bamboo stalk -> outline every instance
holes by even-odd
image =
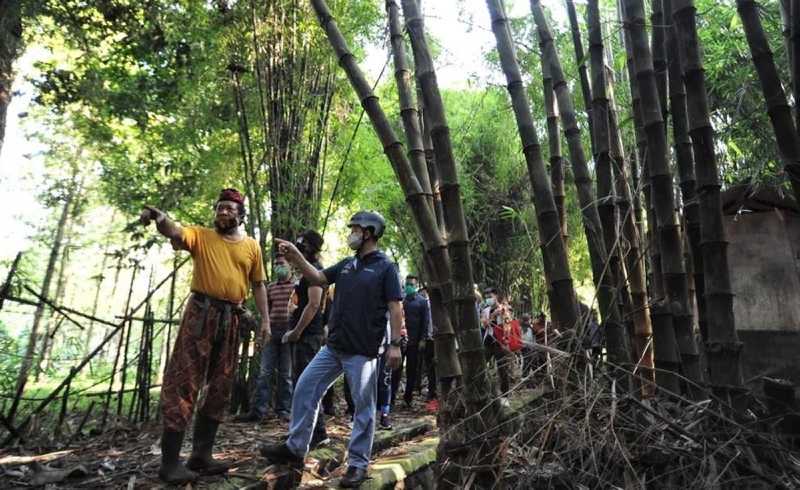
[[[726,236],[723,222],[718,169],[714,144],[715,135],[711,124],[703,66],[696,24],[696,11],[693,0],[672,0],[672,14],[676,33],[683,77],[686,83],[689,131],[695,156],[701,235],[699,242],[703,261],[708,332],[706,351],[710,385],[715,394],[730,401],[734,407],[741,408],[743,383],[741,357],[742,344],[736,333]]]
[[[430,209],[434,210],[435,203],[428,172],[428,164],[424,147],[419,115],[411,86],[411,73],[407,65],[406,55],[398,4],[393,0],[387,0],[385,5],[388,15],[392,52],[395,65],[395,76],[398,93],[401,116],[408,147],[408,159],[424,193]],[[435,347],[437,363],[437,376],[441,378],[452,378],[461,375],[461,370],[452,340],[454,336],[453,325],[445,307],[446,296],[445,291],[450,291],[452,287],[449,278],[438,276],[431,261],[436,259],[426,253],[425,266],[433,280],[431,284],[431,313],[436,315]]]
[[[376,134],[379,138],[403,191],[422,238],[427,253],[434,257],[434,272],[437,278],[450,278],[450,260],[445,242],[438,230],[432,209],[429,205],[426,197],[403,150],[403,146],[396,136],[388,120],[370,86],[367,82],[324,0],[312,0],[311,4],[341,66],[344,70],[364,109],[371,121]],[[455,348],[455,340],[454,336],[445,342]],[[466,348],[463,342],[460,347]]]
[[[599,307],[606,335],[609,358],[612,363],[619,366],[629,366],[631,361],[628,337],[623,325],[618,305],[618,292],[615,282],[613,264],[609,264],[609,257],[603,235],[604,229],[602,225],[582,144],[572,99],[546,19],[539,0],[531,0],[530,4],[539,37],[543,62],[548,64],[569,150],[569,157],[582,213],[582,219],[588,246],[594,281],[599,301]],[[609,143],[607,119],[607,104],[604,110],[601,104],[593,104],[592,110],[595,141],[594,147],[603,161],[597,163],[598,173],[605,173],[605,191],[612,192],[610,160],[608,150]],[[606,210],[610,212],[609,233],[615,235],[613,196],[607,203]],[[606,125],[598,126],[600,120],[606,120]]]
[[[591,90],[590,81],[586,65],[586,53],[584,52],[581,34],[575,5],[573,0],[566,0],[566,4],[576,63],[578,71],[589,131],[590,143],[592,146],[592,155],[596,153],[594,146],[595,139],[594,134],[594,121],[592,103],[593,98]]]
[[[626,309],[625,316],[632,325],[631,333],[632,351],[640,376],[646,380],[641,386],[643,396],[648,397],[652,395],[651,383],[654,379],[651,337],[652,328],[647,300],[643,261],[640,255],[639,237],[631,207],[631,194],[628,182],[624,152],[617,122],[611,77],[607,72],[600,11],[597,0],[589,0],[587,11],[587,16],[592,83],[594,124],[596,140],[594,147],[597,152],[595,158],[599,204],[606,246],[616,258],[615,270],[618,275],[618,288],[624,295]],[[623,253],[619,228],[629,249]],[[622,255],[626,257],[625,268],[621,264]],[[619,224],[614,213],[619,208]],[[623,288],[627,282],[630,288]]]
[[[624,0],[625,24],[629,31],[632,44],[634,66],[641,96],[643,121],[648,142],[648,161],[662,260],[663,273],[667,298],[666,306],[672,315],[684,376],[698,384],[702,380],[699,357],[692,330],[693,313],[689,305],[688,283],[683,261],[683,246],[678,223],[674,212],[675,206],[671,175],[667,159],[665,127],[659,102],[659,96],[650,52],[644,27],[644,16],[642,0]],[[687,393],[695,399],[704,395],[699,390],[689,388]]]
[[[800,138],[785,95],[769,44],[760,21],[758,3],[753,0],[736,0],[737,8],[760,82],[768,113],[775,137],[779,152],[783,161],[784,171],[791,184],[796,202],[800,203]]]
[[[562,327],[571,328],[577,324],[578,316],[578,306],[561,231],[558,213],[542,155],[528,99],[517,61],[505,11],[500,0],[486,0],[491,17],[492,27],[496,40],[502,68],[507,80],[507,88],[511,99],[531,183],[533,202],[536,210],[539,236],[546,273],[553,291],[552,316],[562,322]]]
[[[559,117],[553,89],[553,82],[548,63],[541,62],[545,109],[547,116],[547,127],[551,185],[553,189],[553,195],[559,218],[562,239],[567,249],[569,240],[565,202],[565,197],[563,163],[563,158],[561,152],[561,137],[559,129]]]
[[[656,235],[656,219],[652,205],[652,200],[648,160],[649,153],[648,140],[644,127],[641,96],[635,67],[631,35],[628,29],[624,29],[624,39],[626,54],[626,62],[632,100],[632,113],[638,150],[637,154],[641,165],[642,174],[640,181],[644,191],[645,203],[647,214],[647,228],[645,241],[650,257],[650,268],[649,295],[651,299],[650,309],[653,337],[654,364],[657,369],[655,377],[657,384],[668,391],[676,393],[680,391],[680,382],[676,374],[680,372],[680,360],[671,314],[660,304],[664,297],[659,245]],[[625,4],[620,0],[617,13],[621,16],[620,24],[625,17]]]
[[[488,393],[486,389],[489,384],[485,368],[485,359],[478,315],[475,307],[473,267],[469,247],[469,239],[450,133],[432,59],[425,35],[423,21],[416,0],[403,0],[401,4],[414,57],[415,73],[425,109],[424,113],[430,132],[434,153],[433,161],[437,169],[445,229],[448,245],[452,276],[452,292],[451,319],[458,334],[461,364],[464,375],[463,382],[468,405],[475,407],[480,403],[488,404]]]
[[[696,190],[695,161],[688,130],[687,101],[678,53],[678,45],[674,27],[671,20],[672,0],[662,0],[663,8],[665,12],[666,36],[665,40],[667,57],[669,84],[668,82],[670,110],[672,114],[673,144],[677,163],[684,216],[686,223],[686,233],[691,254],[691,263],[687,262],[686,271],[691,270],[693,274],[698,313],[698,324],[703,340],[707,339],[702,255],[700,251],[700,231],[699,208]]]

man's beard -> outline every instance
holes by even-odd
[[[214,225],[217,232],[224,235],[229,235],[234,234],[237,229],[239,224],[236,218],[219,217],[219,216],[215,218]]]

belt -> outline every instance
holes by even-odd
[[[230,326],[233,315],[240,316],[248,311],[241,304],[219,299],[193,290],[193,300],[199,304],[202,310],[202,321],[196,324],[194,334],[200,337],[207,322],[209,309],[213,307],[220,313],[219,318],[219,322],[216,329],[214,341],[219,341]]]

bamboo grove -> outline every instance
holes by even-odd
[[[704,20],[693,0],[527,2],[524,14],[510,17],[504,0],[484,0],[494,46],[487,58],[499,83],[493,124],[507,124],[512,130],[515,182],[507,194],[529,206],[530,216],[514,215],[475,217],[470,202],[491,180],[463,162],[463,128],[474,115],[458,113],[458,99],[437,81],[438,52],[449,40],[432,40],[419,0],[385,0],[352,7],[333,0],[244,1],[215,3],[206,23],[224,34],[204,45],[203,62],[213,66],[212,83],[186,69],[182,83],[208,84],[220,93],[206,103],[207,121],[187,110],[170,120],[169,113],[187,104],[170,82],[153,89],[175,96],[157,117],[141,119],[134,104],[116,107],[124,97],[93,94],[88,82],[73,90],[52,81],[63,75],[51,67],[41,96],[63,114],[78,113],[86,150],[106,157],[98,166],[104,185],[82,177],[80,151],[60,183],[57,215],[40,287],[12,285],[20,257],[13,263],[0,300],[36,307],[8,405],[0,421],[8,432],[4,445],[20,440],[30,421],[63,396],[61,427],[73,379],[96,358],[105,357],[112,371],[85,417],[94,411],[104,428],[114,415],[142,421],[151,419],[151,391],[159,362],[166,363],[179,301],[174,288],[183,263],[174,255],[171,275],[150,272],[145,300],[137,302],[133,287],[146,270],[132,255],[153,246],[137,235],[137,246],[114,248],[112,236],[102,242],[102,270],[90,285],[93,306],[88,316],[67,308],[64,292],[71,243],[81,238],[71,230],[93,185],[101,186],[115,206],[112,222],[143,199],[174,208],[181,219],[200,217],[200,206],[180,196],[191,193],[207,195],[224,172],[233,172],[253,204],[245,226],[267,252],[273,238],[291,239],[303,228],[325,228],[336,219],[337,200],[370,198],[341,196],[362,149],[364,139],[376,140],[391,173],[387,194],[400,196],[389,214],[407,261],[416,265],[429,290],[441,408],[437,484],[443,488],[490,487],[499,480],[514,437],[514,414],[494,387],[476,305],[476,288],[498,251],[480,248],[489,228],[504,220],[525,228],[532,252],[522,260],[541,266],[542,298],[525,297],[524,307],[543,306],[566,339],[555,348],[544,347],[552,392],[566,400],[576,384],[614,400],[630,399],[619,412],[655,415],[650,404],[666,401],[712,405],[726,421],[743,416],[749,393],[744,378],[721,193],[726,182],[722,154],[735,146],[719,133],[726,118],[714,112],[714,86],[704,55]],[[800,201],[800,1],[780,0],[782,53],[774,54],[756,0],[735,0],[735,8],[760,92],[748,95],[762,104],[779,160],[769,177]],[[20,404],[31,380],[44,372],[63,321],[81,328],[82,353],[66,378],[25,413]],[[394,81],[370,80],[361,66],[364,39],[347,14],[377,17],[371,28],[384,33]],[[130,142],[95,123],[110,105],[150,137],[148,151],[124,156]],[[233,407],[246,408],[258,368],[254,338],[242,337]],[[116,295],[121,269],[130,275],[123,315],[111,322],[98,317],[111,274]],[[586,350],[593,308],[599,311],[604,357],[597,373]],[[44,2],[30,12],[49,12],[74,34],[82,29],[58,5]],[[150,299],[161,289],[169,289],[165,319],[158,319]],[[0,63],[0,90],[13,81],[6,58],[20,55],[16,44]],[[167,142],[178,134],[190,142],[184,161]],[[9,97],[0,91],[0,149]],[[100,58],[106,53],[85,37],[82,49]],[[550,356],[568,360],[569,369],[551,369]],[[80,65],[87,80],[98,77],[89,63]],[[362,117],[370,121],[372,134],[359,133]],[[575,251],[585,251],[584,272],[576,264]],[[159,175],[157,184],[144,185],[148,171]],[[215,162],[212,170],[199,168],[194,159]],[[162,67],[156,55],[140,65]],[[86,103],[81,112],[72,106],[79,97]],[[560,14],[569,31],[560,32]],[[788,71],[775,58],[788,59]]]

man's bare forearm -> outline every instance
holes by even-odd
[[[322,288],[318,286],[313,286],[309,288],[308,294],[309,296],[308,302],[304,308],[300,318],[294,328],[299,336],[311,322],[319,310],[321,302],[322,292]]]
[[[182,227],[173,221],[165,215],[162,219],[156,221],[156,225],[158,232],[167,238],[173,240],[180,241],[182,237]]]
[[[402,306],[399,301],[393,301],[389,302],[390,320],[391,336],[391,340],[398,339],[401,337],[402,323],[403,319]]]
[[[269,325],[269,314],[266,288],[263,282],[253,283],[253,290],[255,302],[261,318],[262,325]]]

